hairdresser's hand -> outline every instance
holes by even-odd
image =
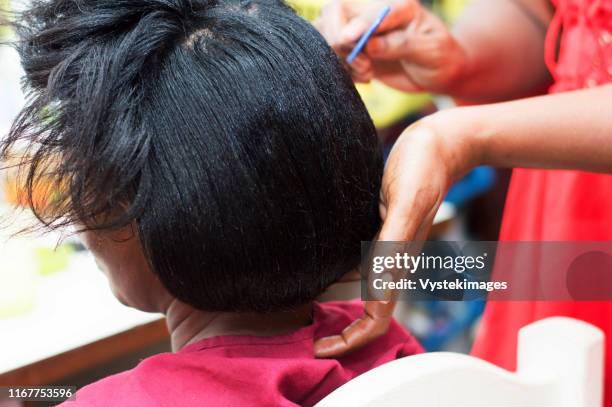
[[[429,90],[441,93],[457,79],[466,65],[465,52],[442,21],[414,0],[380,0],[365,2],[346,0],[334,0],[321,10],[322,12],[314,24],[341,58],[345,58],[360,37],[371,25],[385,5],[391,5],[391,12],[379,27],[375,35],[369,40],[365,49],[350,66],[351,74],[356,82],[367,82],[375,78],[395,88],[407,91]]]
[[[380,200],[380,212],[384,222],[378,241],[426,241],[437,211],[443,200],[450,185],[476,165],[480,159],[480,149],[476,142],[471,140],[469,127],[463,127],[461,109],[453,109],[452,111],[437,113],[424,119],[405,130],[396,143],[391,152],[384,172]],[[319,340],[314,346],[317,357],[337,357],[355,350],[385,333],[391,321],[395,301],[368,301],[365,305],[365,315],[346,328],[341,334]]]

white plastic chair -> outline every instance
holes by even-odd
[[[317,407],[416,406],[421,407],[602,407],[604,334],[601,330],[585,322],[563,317],[555,317],[539,321],[525,327],[519,333],[517,372],[510,372],[471,356],[452,353],[428,353],[400,359],[375,368],[340,387],[320,402]]]

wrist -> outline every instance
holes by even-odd
[[[481,117],[478,107],[458,107],[440,111],[426,118],[434,129],[435,133],[442,137],[442,142],[448,152],[447,157],[451,162],[452,173],[451,177],[456,180],[462,177],[472,169],[478,166],[486,164],[487,130]]]

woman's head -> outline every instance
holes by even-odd
[[[34,188],[39,180],[52,177],[61,193],[41,217],[51,228],[74,224],[95,234],[133,227],[149,267],[173,296],[197,308],[213,311],[271,311],[307,303],[359,262],[361,240],[371,239],[379,225],[377,202],[382,164],[374,127],[353,85],[336,57],[316,31],[277,0],[57,0],[35,2],[18,20],[21,41],[18,46],[32,95],[3,146],[4,155],[24,141],[29,145],[28,188]]]

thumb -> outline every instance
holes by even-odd
[[[373,21],[369,17],[365,16],[361,16],[352,19],[340,32],[340,41],[345,44],[351,44],[357,42],[360,37],[368,30]]]

